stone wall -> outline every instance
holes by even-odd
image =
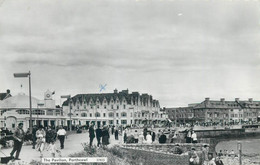
[[[159,152],[152,151],[148,150],[144,150],[129,148],[122,147],[122,151],[123,149],[129,155],[136,160],[135,163],[135,164],[146,165],[189,165],[189,156],[188,154],[180,155],[170,154]]]

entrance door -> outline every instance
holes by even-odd
[[[97,121],[97,126],[100,127],[101,123],[101,121]]]

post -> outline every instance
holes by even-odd
[[[238,144],[237,148],[238,146],[239,156],[239,165],[242,165],[242,144],[240,143],[238,143]]]
[[[69,96],[69,105],[70,119],[70,128],[69,128],[71,132],[72,130],[72,125],[71,114],[72,116],[71,112],[71,108],[70,104],[71,100]]]

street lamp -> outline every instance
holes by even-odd
[[[43,103],[37,103],[37,125],[39,128],[38,114],[39,116],[39,106],[43,106],[45,104]]]
[[[71,95],[64,95],[60,97],[63,98],[67,98],[67,99],[69,103],[68,103],[70,114],[69,112],[70,120],[70,126],[69,130],[71,131],[72,129],[72,125],[71,114],[72,116],[71,112],[70,101],[71,101],[70,97],[71,99]]]
[[[30,119],[29,123],[30,133],[32,133],[32,109],[31,94],[31,75],[30,71],[27,73],[14,73],[14,77],[16,78],[20,78],[29,77],[29,97],[30,111]]]

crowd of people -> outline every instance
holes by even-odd
[[[52,156],[54,157],[58,154],[60,157],[61,155],[61,149],[64,149],[64,142],[66,134],[66,133],[65,129],[61,126],[56,129],[53,127],[49,126],[45,128],[41,125],[39,126],[33,126],[31,137],[32,143],[32,149],[34,149],[41,154],[40,155],[41,159],[43,156],[43,151],[45,150],[49,151]],[[18,126],[12,135],[14,143],[13,148],[10,154],[10,157],[15,160],[20,160],[19,155],[22,148],[23,143],[28,135],[23,129],[23,123],[19,123]],[[60,150],[55,144],[57,138],[60,142]]]

